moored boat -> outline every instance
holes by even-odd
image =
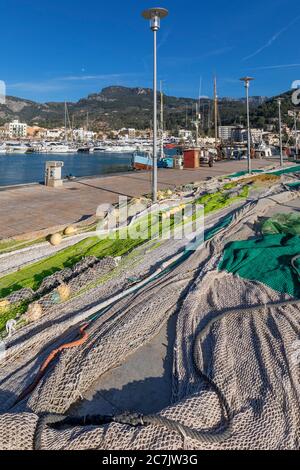
[[[148,170],[152,169],[153,165],[153,160],[152,155],[148,152],[134,152],[132,159],[132,165],[133,169],[138,170]]]

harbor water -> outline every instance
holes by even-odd
[[[123,172],[131,170],[131,162],[132,154],[108,153],[102,153],[95,153],[41,154],[36,153],[0,155],[0,186],[34,183],[39,182],[43,182],[44,178],[45,164],[46,161],[63,161],[64,165],[62,172],[63,177],[71,175],[75,177],[94,176]]]

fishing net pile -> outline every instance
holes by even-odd
[[[298,290],[289,288],[298,282],[297,262],[291,263],[298,252],[299,236],[290,234],[288,240],[261,239],[262,246],[251,246],[257,221],[272,207],[277,207],[299,196],[298,192],[286,191],[279,185],[256,200],[245,204],[239,209],[228,213],[223,222],[211,229],[202,248],[192,252],[183,251],[179,241],[176,246],[165,243],[158,250],[142,247],[138,265],[132,267],[130,274],[142,278],[158,264],[164,262],[161,271],[135,290],[129,290],[127,296],[117,295],[130,285],[123,270],[119,276],[90,291],[85,298],[86,305],[75,308],[78,299],[73,299],[59,310],[56,305],[51,316],[43,318],[40,324],[30,325],[9,340],[7,353],[1,362],[0,385],[0,449],[154,449],[299,449],[299,404],[300,382],[297,350],[300,322]],[[177,318],[172,404],[155,416],[107,418],[81,422],[63,421],[61,415],[68,416],[71,406],[80,400],[96,379],[123,362],[133,353],[156,336],[164,324],[175,313]],[[75,341],[77,345],[63,350],[36,381],[39,369],[53,349]],[[274,256],[267,253],[273,242],[279,246]],[[280,274],[282,256],[285,260],[284,284]],[[272,272],[276,283],[266,281]],[[260,262],[263,255],[269,263]],[[260,269],[248,269],[256,264]]]

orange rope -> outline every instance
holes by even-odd
[[[77,347],[83,344],[88,340],[89,336],[85,330],[90,323],[86,323],[80,328],[79,332],[82,337],[70,343],[65,343],[58,348],[53,350],[42,364],[36,377],[32,384],[29,385],[19,396],[13,406],[14,406],[22,400],[28,395],[32,393],[44,375],[46,371],[49,366],[54,360],[59,353],[66,349]]]

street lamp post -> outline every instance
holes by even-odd
[[[168,15],[168,10],[161,8],[151,8],[144,11],[142,15],[145,19],[150,20],[150,27],[154,34],[154,51],[153,74],[153,92],[154,96],[153,101],[153,156],[152,179],[152,192],[153,202],[156,203],[157,201],[157,32],[160,28],[160,20]]]
[[[278,104],[279,120],[279,134],[280,152],[280,166],[283,167],[283,151],[282,134],[282,123],[281,108],[281,104],[282,102],[280,98],[277,100]]]
[[[251,164],[251,141],[250,122],[249,101],[249,90],[250,82],[254,80],[254,78],[248,77],[244,77],[240,79],[240,80],[244,82],[246,90],[246,94],[247,112],[247,124],[248,144],[247,158],[248,164],[248,172],[250,175],[252,171]]]
[[[298,156],[298,137],[297,120],[297,112],[295,109],[294,115],[294,119],[295,135],[295,160],[297,160]]]

